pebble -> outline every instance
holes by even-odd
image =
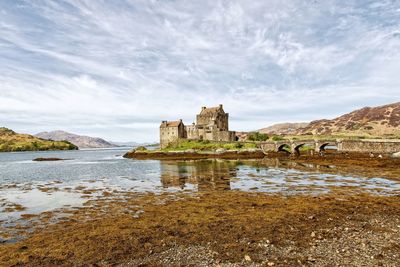
[[[311,262],[315,262],[317,260],[311,257],[308,257],[307,261]]]
[[[251,257],[249,255],[245,255],[245,257],[244,257],[246,261],[251,261]]]
[[[270,266],[274,266],[276,264],[273,262],[268,262],[267,265]]]
[[[316,236],[315,232],[312,232],[311,235],[311,237],[315,237]]]

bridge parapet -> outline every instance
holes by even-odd
[[[339,150],[339,142],[336,140],[321,140],[307,139],[305,140],[291,140],[271,141],[261,142],[260,145],[264,152],[277,152],[282,151],[286,148],[290,148],[292,152],[299,153],[299,150],[302,146],[307,145],[314,147],[315,152],[319,152],[324,150],[326,146],[337,146]]]
[[[261,142],[260,145],[264,152],[276,152],[283,151],[285,147],[290,148],[292,152],[299,152],[300,147],[304,145],[310,145],[314,147],[316,152],[324,151],[326,147],[331,146],[336,146],[338,151],[367,153],[371,152],[376,153],[391,153],[400,152],[400,139],[393,140],[377,139],[349,140],[335,139],[317,139],[315,140],[291,140],[271,141]]]

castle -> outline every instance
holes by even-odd
[[[185,126],[182,120],[176,121],[162,121],[160,128],[160,147],[163,148],[167,147],[169,143],[180,139],[197,140],[222,141],[236,141],[236,135],[235,131],[229,131],[228,123],[229,119],[229,114],[224,112],[222,104],[217,107],[210,107],[212,108],[202,107],[200,113],[196,117],[196,123]]]

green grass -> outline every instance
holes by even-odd
[[[232,142],[228,143],[222,142],[213,142],[205,140],[204,141],[190,140],[179,140],[172,143],[166,148],[161,151],[183,151],[193,149],[193,150],[206,151],[214,150],[222,148],[228,150],[235,150],[248,149],[257,148],[257,144],[253,143]]]

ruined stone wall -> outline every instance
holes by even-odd
[[[355,152],[363,152],[367,153],[371,152],[380,153],[391,153],[400,152],[400,141],[392,140],[344,140],[338,143],[338,151]]]

